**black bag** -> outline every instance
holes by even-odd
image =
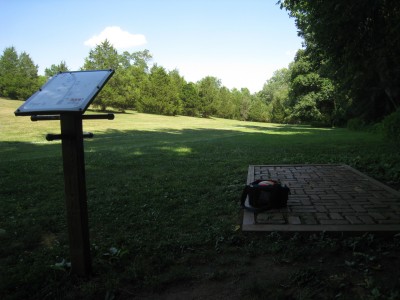
[[[241,199],[241,207],[250,211],[255,212],[259,212],[264,211],[270,209],[275,209],[282,208],[287,206],[288,195],[290,194],[290,189],[286,185],[282,186],[280,182],[275,180],[256,180],[244,188]],[[249,204],[251,206],[246,206],[245,201],[248,194]]]

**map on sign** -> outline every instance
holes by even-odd
[[[63,72],[56,75],[50,79],[47,83],[20,106],[15,113],[15,115],[33,115],[56,114],[72,112],[78,112],[83,113],[113,74],[114,70],[95,70],[91,71],[85,71]]]

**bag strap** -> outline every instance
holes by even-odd
[[[244,208],[245,208],[245,201],[248,194],[248,192],[250,188],[249,184],[248,186],[247,184],[243,190],[241,197],[241,207]]]

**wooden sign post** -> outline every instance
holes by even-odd
[[[84,146],[83,141],[84,137],[93,137],[92,133],[83,133],[82,119],[114,119],[114,114],[96,115],[82,115],[101,89],[113,74],[114,70],[100,70],[98,71],[82,71],[61,73],[50,79],[38,92],[33,95],[14,113],[18,116],[31,115],[31,121],[60,120],[61,134],[47,134],[46,139],[50,141],[62,139],[62,148],[65,197],[67,216],[68,234],[70,246],[71,272],[81,276],[91,275],[92,267],[90,249],[87,202],[84,154]]]
[[[68,232],[70,247],[71,268],[74,273],[81,275],[86,275],[91,273],[91,261],[89,237],[87,202],[84,156],[83,140],[82,120],[80,115],[61,114],[61,121],[62,151],[63,160],[64,180],[65,197],[67,214]]]

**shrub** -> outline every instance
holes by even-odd
[[[400,144],[400,109],[396,109],[398,110],[383,119],[382,126],[383,134],[384,134],[386,138],[396,143]]]
[[[347,128],[350,130],[363,130],[365,127],[365,122],[360,118],[354,118],[349,120],[348,120],[347,124]]]
[[[368,131],[375,134],[383,134],[383,122],[380,122],[373,124],[370,126],[369,125]]]

